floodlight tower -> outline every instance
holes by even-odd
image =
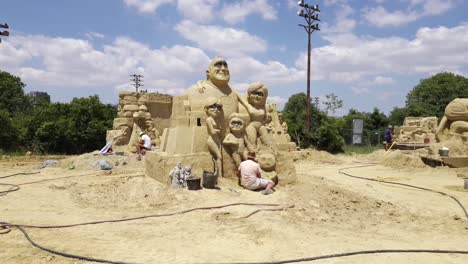
[[[130,80],[133,81],[133,82],[134,83],[130,84],[136,88],[136,92],[138,93],[138,90],[140,86],[144,86],[143,85],[141,82],[141,78],[145,76],[141,75],[133,74],[134,75],[130,75],[130,77],[134,77]]]
[[[9,31],[8,31],[4,30],[6,31],[0,31],[0,36],[9,36]],[[7,23],[3,23],[5,24],[0,24],[0,28],[3,28],[8,29],[9,27]],[[0,37],[0,39],[0,44],[2,41]]]
[[[320,12],[319,6],[317,5],[312,6],[304,3],[304,0],[302,0],[297,2],[298,6],[302,8],[297,14],[305,19],[307,25],[298,24],[305,29],[308,34],[308,49],[307,72],[307,94],[306,117],[306,127],[307,131],[310,131],[311,125],[311,111],[310,106],[311,108],[310,84],[310,71],[311,49],[311,34],[315,31],[320,29],[318,23],[314,24],[315,21],[320,21],[317,14],[314,12]]]

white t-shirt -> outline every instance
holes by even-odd
[[[251,160],[246,160],[240,163],[239,169],[241,177],[241,185],[245,187],[249,187],[255,185],[257,181],[257,175],[260,174],[261,170],[260,165],[257,163]]]
[[[151,139],[148,135],[144,134],[141,137],[144,142],[144,147],[147,149],[151,149]]]

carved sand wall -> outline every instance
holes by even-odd
[[[113,147],[114,151],[135,151],[134,145],[137,141],[139,132],[144,131],[150,136],[156,145],[159,143],[160,131],[170,126],[170,120],[172,109],[172,96],[158,93],[121,92],[119,95],[117,118],[114,119],[113,130],[107,131],[106,142],[113,141]]]

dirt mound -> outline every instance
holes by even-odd
[[[399,150],[395,150],[395,151],[388,152],[384,154],[381,160],[381,164],[387,166],[394,168],[423,168],[427,167],[423,162],[420,157],[417,153],[405,153]]]
[[[294,161],[305,161],[310,162],[327,163],[338,164],[342,163],[342,161],[339,157],[329,153],[329,152],[310,149],[306,150],[305,150],[293,152],[294,157]]]
[[[108,155],[102,155],[97,151],[88,153],[77,156],[73,156],[66,159],[60,160],[59,166],[63,168],[67,168],[73,165],[75,169],[94,169],[100,170],[98,163],[100,160],[104,160],[113,166],[113,170],[125,169],[140,168],[144,167],[144,161],[140,161],[136,160],[136,155],[134,154],[114,155],[116,154]]]

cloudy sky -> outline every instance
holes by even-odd
[[[143,74],[144,89],[176,95],[182,92],[197,80],[204,79],[205,71],[210,59],[218,55],[227,58],[231,73],[231,86],[243,94],[249,83],[262,80],[270,89],[270,101],[278,103],[281,108],[292,94],[306,92],[307,54],[307,32],[297,24],[304,23],[304,19],[296,14],[298,10],[297,1],[289,0],[85,0],[75,1],[51,0],[1,0],[0,22],[10,24],[10,37],[4,37],[0,47],[0,69],[18,76],[27,84],[26,91],[44,91],[49,93],[53,101],[67,102],[73,98],[97,94],[105,103],[116,103],[119,91],[135,89],[130,85],[130,74]],[[404,106],[406,94],[421,80],[444,70],[468,77],[468,2],[461,0],[320,0],[305,2],[320,6],[320,30],[312,34],[311,97],[322,97],[333,92],[344,101],[344,108],[336,114],[346,114],[350,108],[368,112],[377,107],[387,113],[396,106]]]

